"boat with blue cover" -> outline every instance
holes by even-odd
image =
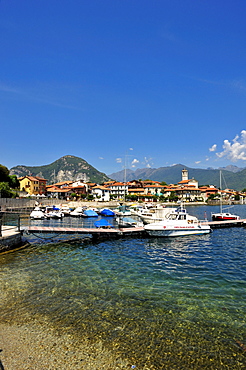
[[[100,211],[100,215],[108,217],[113,217],[115,216],[115,212],[112,211],[112,210],[105,208]]]

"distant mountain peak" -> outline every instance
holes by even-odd
[[[102,183],[109,180],[109,177],[105,174],[99,171],[92,166],[82,158],[71,155],[66,155],[49,164],[41,166],[29,166],[19,165],[14,167],[10,169],[10,174],[18,177],[31,175],[35,176],[39,176],[47,179],[49,184],[57,182],[82,180],[88,182]]]

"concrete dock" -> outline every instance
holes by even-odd
[[[19,230],[18,232],[18,227],[14,226],[6,226],[2,225],[1,229],[0,240],[0,253],[6,251],[16,248],[22,245],[22,234]]]

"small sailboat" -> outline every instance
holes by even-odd
[[[235,220],[239,220],[240,217],[238,215],[232,214],[228,212],[223,212],[222,200],[222,196],[220,193],[220,212],[216,213],[212,213],[211,216],[213,221],[226,221]],[[222,183],[222,171],[220,171],[220,189],[222,189],[221,185]],[[226,209],[231,208],[229,207],[225,208],[223,209]]]

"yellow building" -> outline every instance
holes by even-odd
[[[23,191],[24,191],[31,195],[36,195],[40,194],[41,195],[46,193],[46,184],[47,180],[39,177],[29,176],[23,176],[25,177],[18,178],[18,179],[20,183],[20,190]]]

